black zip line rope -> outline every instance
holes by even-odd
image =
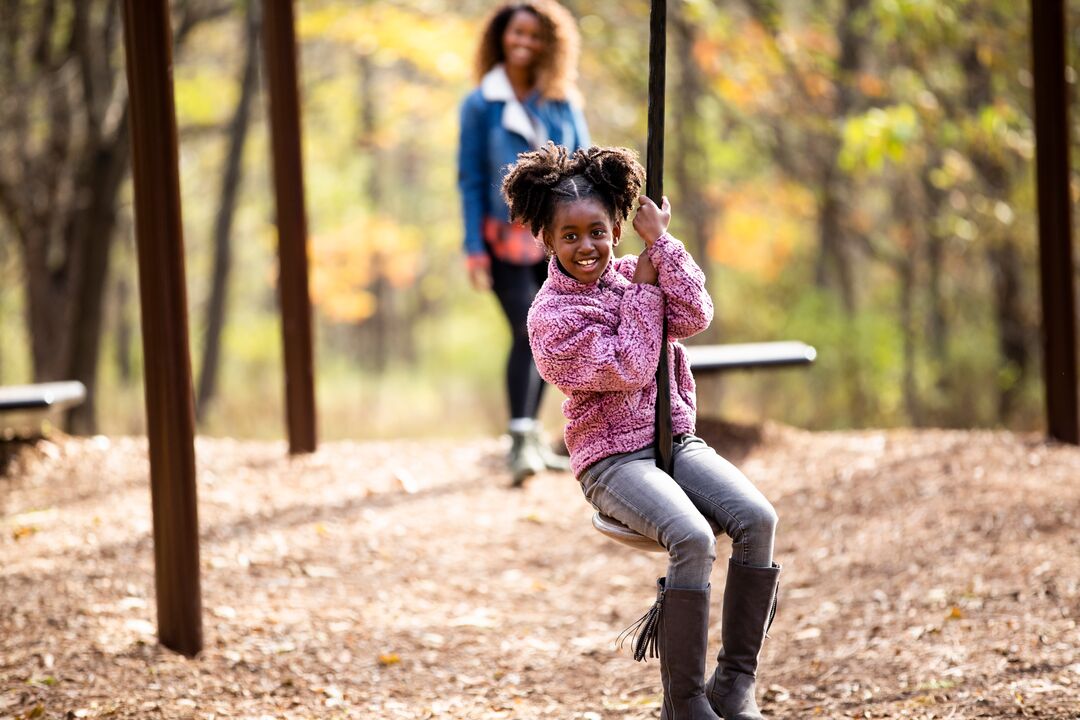
[[[662,207],[663,187],[663,171],[666,47],[666,0],[652,0],[650,18],[648,105],[646,156],[646,195],[658,205]],[[668,341],[666,310],[665,306],[663,325],[661,351],[657,372],[657,389],[655,431],[656,465],[670,475],[673,470],[673,445],[669,367],[667,347]]]

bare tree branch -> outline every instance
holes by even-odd
[[[174,46],[178,49],[184,44],[189,34],[200,24],[227,16],[235,10],[235,4],[226,0],[211,1],[207,0],[200,2],[196,0],[188,0],[180,6],[180,18],[176,25],[174,33]]]
[[[44,0],[41,11],[42,15],[35,43],[33,55],[34,60],[41,68],[51,68],[53,27],[56,13],[55,0]]]
[[[14,190],[4,178],[0,176],[0,212],[11,225],[20,241],[25,244],[26,240],[26,223]]]

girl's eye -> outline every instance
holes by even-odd
[[[606,234],[604,230],[602,229],[597,229],[593,231],[593,236],[598,238],[602,237]]]
[[[576,240],[577,236],[575,233],[569,233],[565,235],[564,234],[564,239],[568,241],[572,241]]]

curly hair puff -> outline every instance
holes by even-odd
[[[615,222],[626,220],[642,188],[646,175],[633,150],[619,147],[591,147],[570,153],[563,147],[549,142],[540,149],[520,154],[516,163],[511,166],[502,183],[502,191],[508,205],[511,219],[527,226],[534,235],[541,236],[549,253],[553,252],[553,238],[547,229],[552,223],[557,205],[564,202],[593,198],[600,200]]]
[[[576,21],[568,10],[553,0],[531,0],[527,2],[509,2],[498,7],[487,17],[477,51],[474,70],[478,82],[497,64],[505,61],[503,46],[503,36],[511,19],[516,12],[523,10],[530,12],[540,20],[546,42],[545,51],[538,61],[537,72],[537,85],[543,97],[550,100],[572,100],[581,105],[583,99],[577,87],[577,71],[580,48],[580,36]]]

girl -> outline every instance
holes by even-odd
[[[706,329],[714,310],[701,271],[683,245],[667,232],[671,208],[665,197],[662,209],[640,194],[644,172],[631,150],[593,147],[571,153],[552,145],[521,155],[502,185],[512,216],[541,236],[550,258],[548,277],[530,308],[527,328],[540,375],[565,392],[566,438],[573,469],[589,501],[598,511],[659,542],[669,553],[667,576],[658,580],[658,599],[644,618],[634,657],[640,660],[648,649],[660,658],[664,698],[661,718],[669,720],[761,719],[754,693],[758,656],[773,616],[780,568],[771,558],[777,517],[772,505],[744,475],[695,436],[695,386],[682,345],[672,341],[664,350],[671,354],[672,419],[675,436],[673,476],[656,468],[653,448],[657,369],[665,317],[671,339],[686,338]],[[715,671],[705,683],[711,569],[716,555],[713,524],[733,539],[723,603],[722,644]],[[641,257],[612,255],[635,199],[640,203],[632,225],[647,247]]]
[[[466,98],[461,109],[461,132],[459,148],[459,184],[463,205],[465,251],[471,282],[478,290],[493,290],[510,326],[513,340],[506,368],[506,381],[512,443],[509,459],[513,485],[520,486],[527,477],[546,468],[567,470],[566,458],[552,453],[540,440],[536,421],[544,385],[534,365],[527,336],[526,318],[529,307],[548,270],[543,250],[526,229],[511,222],[499,188],[506,168],[523,151],[538,148],[549,140],[572,150],[589,145],[587,128],[577,102],[576,76],[579,41],[576,22],[566,9],[551,0],[505,3],[496,8],[486,21],[478,49],[476,71],[479,87]]]

